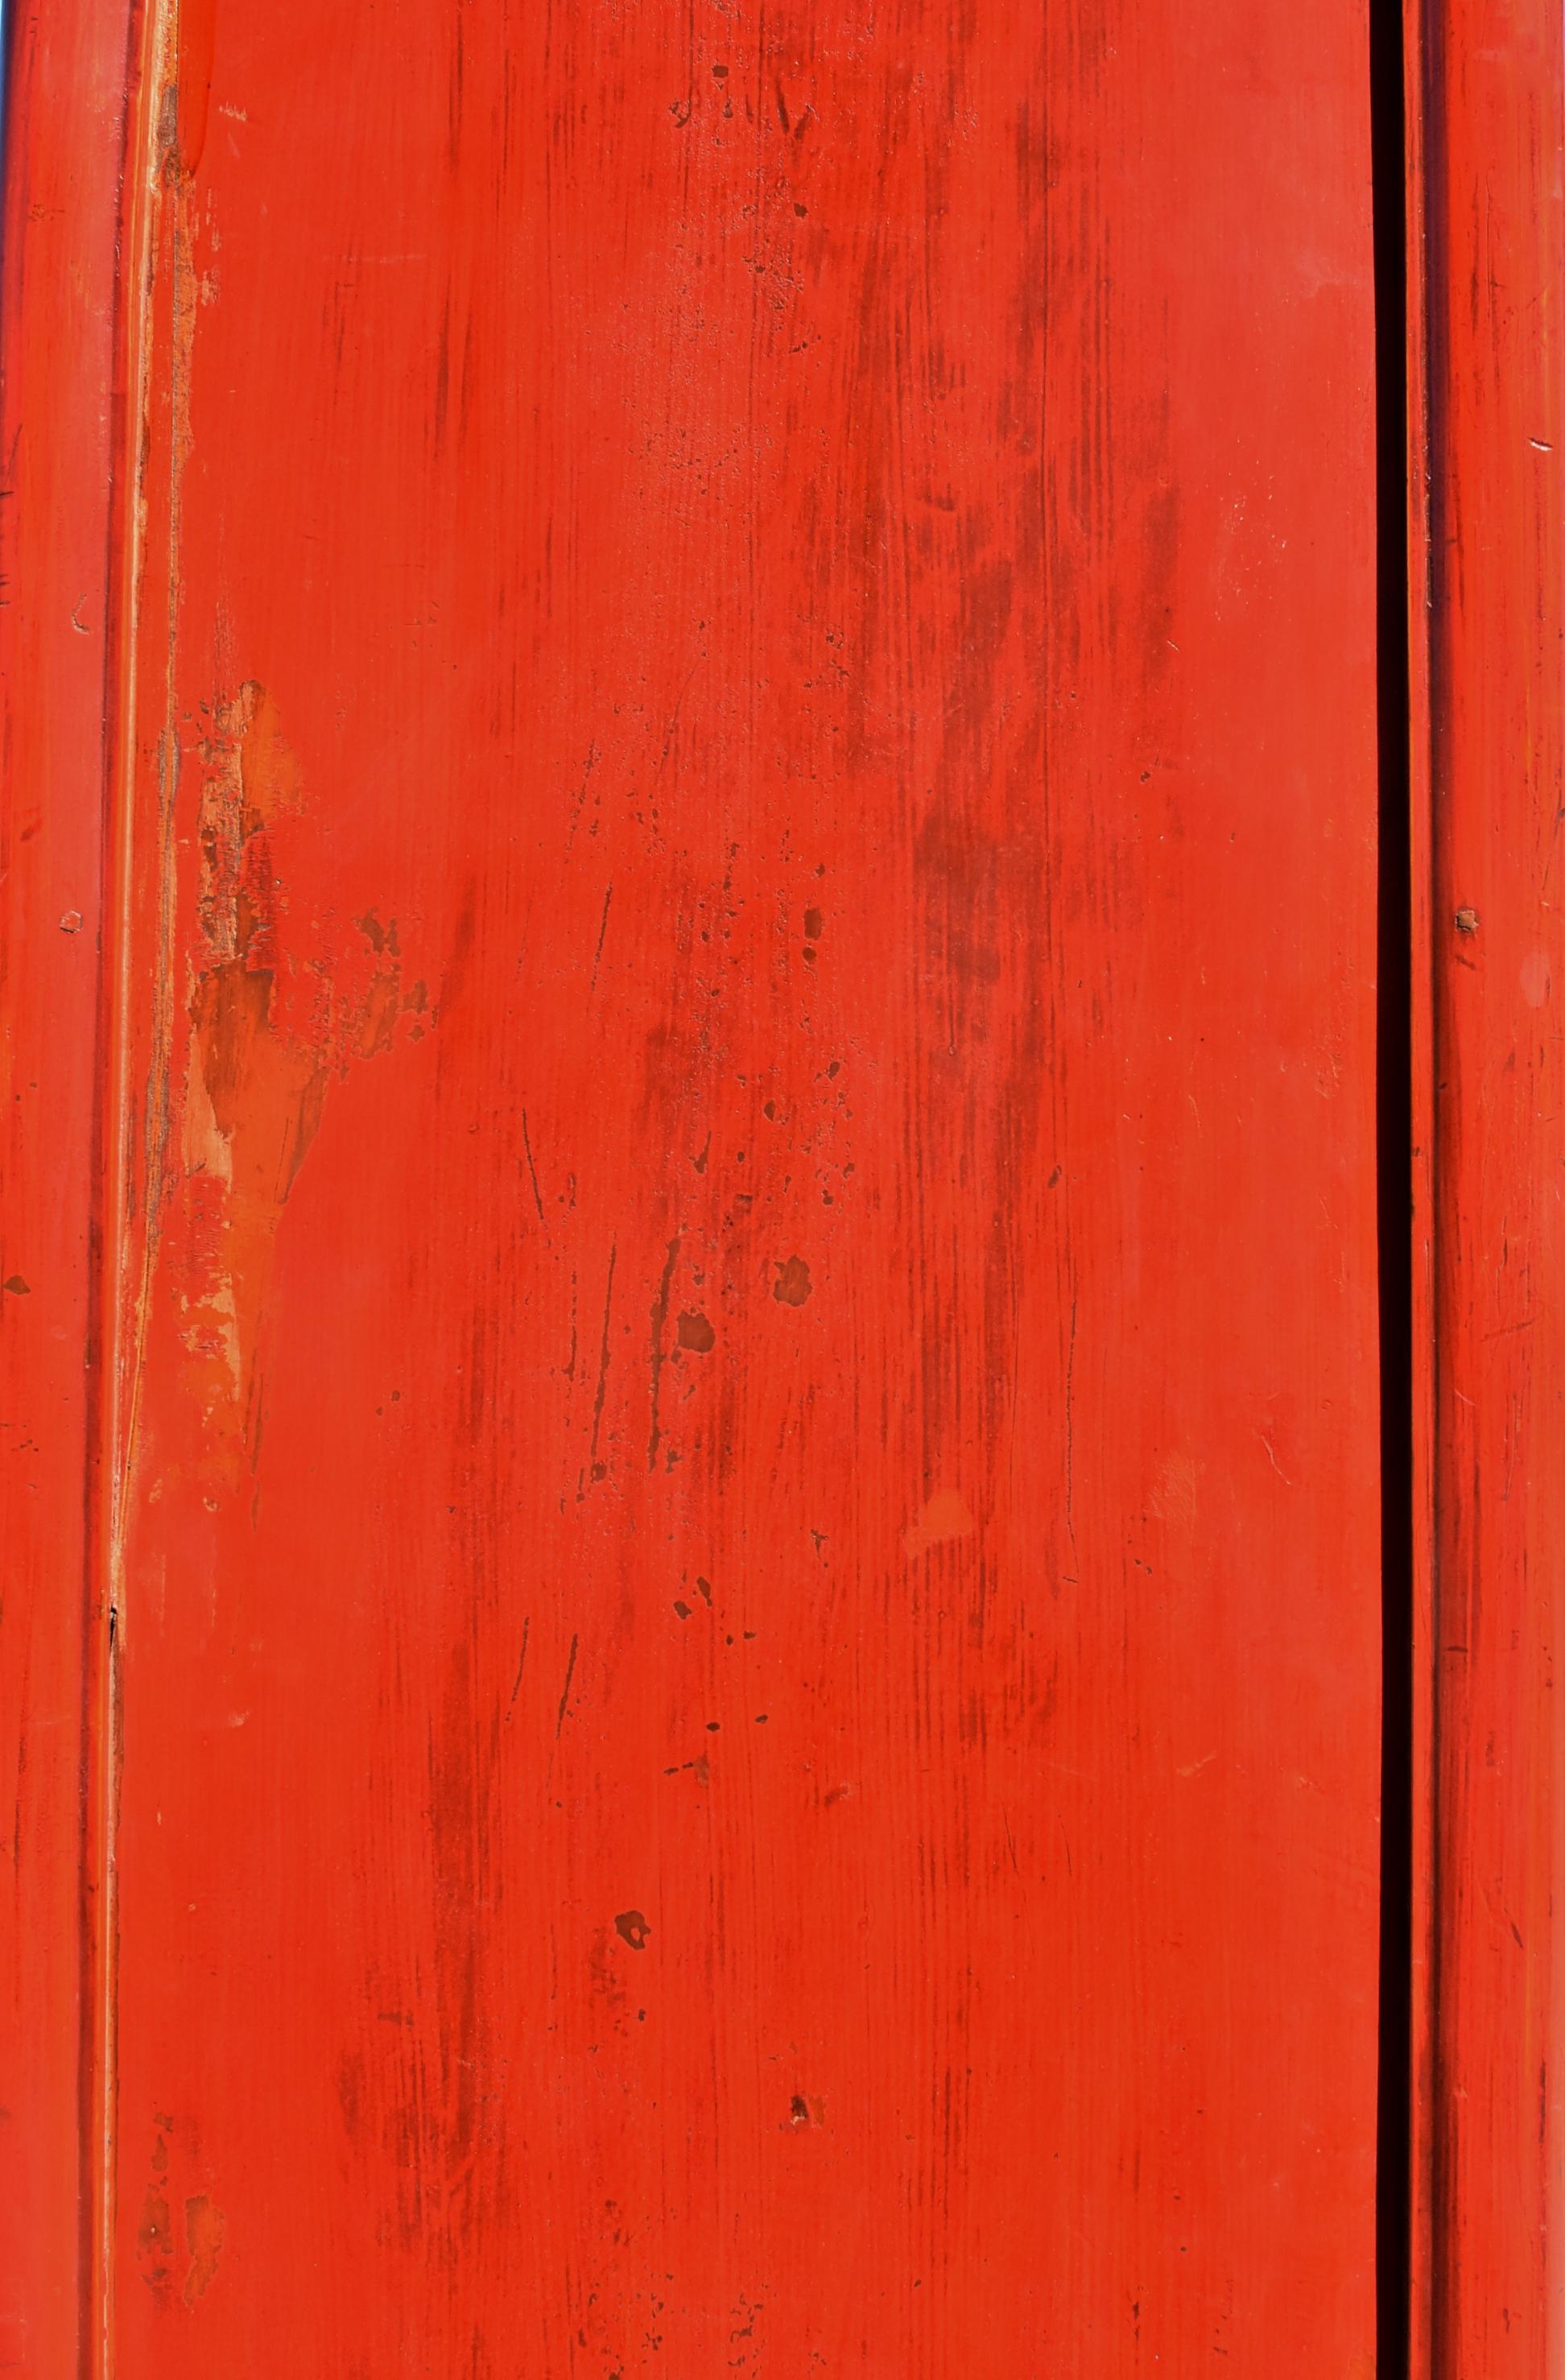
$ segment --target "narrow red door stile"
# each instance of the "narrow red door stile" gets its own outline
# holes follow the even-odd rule
[[[1565,32],[1557,9],[1524,0],[1425,0],[1410,11],[1410,117],[1417,140],[1412,225],[1413,501],[1414,915],[1417,1651],[1413,2357],[1414,2380],[1548,2380],[1565,2345],[1565,2273],[1560,2246],[1565,2065],[1559,1935],[1565,1740],[1558,1682],[1565,1597],[1565,1066],[1562,1062],[1565,637]]]
[[[109,0],[65,0],[46,11],[6,10],[3,231],[0,235],[0,1769],[11,1782],[6,1918],[0,1928],[0,2366],[38,2380],[98,2372],[102,2347],[93,2267],[105,2236],[103,2190],[108,2170],[95,1948],[102,1933],[105,1849],[102,1709],[107,1618],[98,1531],[103,1365],[103,1158],[107,1103],[101,1039],[105,921],[106,722],[110,710],[111,489],[124,422],[115,355],[127,81],[134,79],[130,10]]]

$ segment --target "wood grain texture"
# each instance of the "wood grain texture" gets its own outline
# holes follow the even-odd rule
[[[1378,1640],[1374,1129],[1376,772],[1368,91],[1359,8],[1246,0],[1043,11],[540,6],[187,6],[152,11],[126,206],[130,411],[117,533],[132,593],[115,650],[111,1397],[119,1690],[112,2366],[122,2380],[310,2374],[907,2375],[1372,2371]]]
[[[1471,0],[1431,0],[1415,21],[1426,123],[1426,244],[1414,264],[1427,277],[1429,518],[1427,682],[1432,887],[1425,953],[1431,1026],[1429,1242],[1433,1334],[1427,1389],[1433,1428],[1425,1767],[1431,1782],[1429,1950],[1424,2037],[1417,2374],[1546,2380],[1565,2353],[1565,2282],[1559,2235],[1562,2144],[1559,1933],[1562,1732],[1555,1688],[1565,1544],[1565,1377],[1559,1325],[1565,1285],[1559,990],[1565,978],[1559,919],[1562,803],[1562,305],[1565,79],[1558,11]]]

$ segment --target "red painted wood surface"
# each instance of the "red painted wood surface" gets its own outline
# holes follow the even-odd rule
[[[1413,262],[1427,291],[1427,625],[1415,718],[1415,780],[1427,787],[1428,912],[1418,1014],[1426,1026],[1425,1196],[1419,1239],[1428,1283],[1425,1400],[1432,1438],[1422,1489],[1429,1519],[1420,1750],[1428,1791],[1418,2097],[1414,2374],[1440,2380],[1547,2380],[1565,2355],[1565,2276],[1558,2225],[1565,2141],[1559,1940],[1564,1732],[1556,1688],[1565,1554],[1565,1398],[1560,999],[1565,593],[1559,470],[1565,452],[1565,60],[1559,12],[1528,0],[1429,0],[1412,18],[1425,117],[1423,234]]]
[[[104,982],[104,1536],[91,1583],[115,1608],[111,1923],[91,1922],[82,2174],[114,2201],[84,2318],[121,2380],[266,2373],[927,2374],[1372,2371],[1378,1631],[1374,1093],[1376,786],[1368,75],[1358,9],[1239,0],[1040,12],[382,5],[242,11],[208,2],[140,27],[122,212],[124,419],[112,504],[88,456],[70,486],[121,587],[106,704],[113,889],[100,920]],[[17,1257],[80,1398],[82,1255],[45,1227],[90,1175],[86,1011],[66,1015],[77,1108],[42,1165],[34,1134]],[[54,1627],[61,1737],[80,1758],[79,1564],[70,1530],[22,1595]],[[8,325],[8,419],[62,369],[49,303],[24,285]],[[11,718],[48,720],[26,665],[46,586],[0,617]],[[18,39],[56,74],[103,9],[64,0]],[[80,1422],[41,1483],[80,1532]],[[94,850],[103,798],[85,763],[56,831]],[[35,2141],[77,2123],[72,2070],[41,2085]],[[86,278],[107,306],[105,192]],[[51,1956],[75,1917],[59,1852]],[[48,147],[24,80],[14,140]],[[63,2368],[18,2329],[18,2369]]]

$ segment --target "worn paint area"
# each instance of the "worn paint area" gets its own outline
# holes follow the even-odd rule
[[[127,171],[116,498],[103,1504],[115,1648],[100,2013],[115,2370],[126,2380],[247,2380],[297,2338],[322,2380],[391,2373],[980,2374],[1353,2371],[1372,2346],[1377,1730],[1374,1097],[1375,768],[1367,87],[1358,12],[1231,1],[1037,14],[618,11],[182,6],[148,11]],[[30,1328],[48,1280],[19,1247],[5,1321]]]
[[[261,1415],[259,1363],[277,1231],[290,1193],[321,1124],[330,1088],[354,1064],[391,1051],[400,1033],[417,1039],[435,1019],[424,984],[405,982],[396,922],[366,911],[347,936],[293,915],[288,899],[289,823],[305,807],[297,763],[281,734],[274,703],[264,688],[248,682],[233,698],[212,705],[210,727],[195,745],[196,940],[190,957],[188,1056],[181,1123],[182,1181],[165,1231],[192,1399],[202,1402],[212,1448],[244,1449],[252,1466]]]
[[[155,2303],[166,2310],[193,2308],[217,2277],[224,2241],[225,2219],[207,2192],[201,2189],[182,2196],[181,2182],[188,2165],[188,2150],[170,2117],[160,2115],[153,2118],[152,2143],[135,2238],[136,2259],[140,2279]]]

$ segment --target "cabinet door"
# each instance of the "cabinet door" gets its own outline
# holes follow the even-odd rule
[[[1373,2367],[1379,1643],[1375,1117],[1377,755],[1369,67],[1357,5],[1119,0],[1039,7],[381,0],[159,3],[134,37],[104,469],[67,495],[98,520],[91,601],[53,567],[50,649],[105,673],[107,873],[67,938],[27,893],[21,967],[103,969],[96,1092],[28,1008],[36,1080],[63,1079],[64,1173],[29,1178],[5,1326],[32,1354],[83,1343],[88,1256],[26,1245],[103,1165],[100,1397],[48,1491],[91,1484],[87,1650],[39,1555],[26,1587],[85,1684],[61,1724],[90,1767],[86,1998],[56,2008],[57,2118],[80,2029],[90,2303],[122,2380],[649,2375],[1011,2380],[1204,2371],[1366,2380]],[[57,837],[103,798],[21,673],[39,594],[4,634],[12,719]],[[55,300],[25,278],[9,323],[11,431],[44,434],[29,379]],[[16,38],[34,79],[107,6],[62,0]],[[10,226],[48,125],[19,100]],[[45,568],[42,500],[24,480],[18,536]]]

